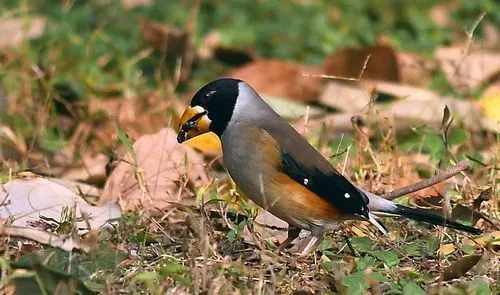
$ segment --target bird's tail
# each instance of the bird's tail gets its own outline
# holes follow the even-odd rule
[[[459,223],[445,218],[437,214],[431,213],[424,210],[411,208],[401,205],[395,203],[368,192],[365,192],[369,199],[369,205],[370,213],[376,216],[403,216],[414,220],[455,229],[478,235],[482,233],[482,231],[476,228]]]

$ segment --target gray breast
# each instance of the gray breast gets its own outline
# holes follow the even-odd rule
[[[278,197],[275,193],[271,193],[269,186],[269,180],[275,171],[276,159],[269,159],[271,147],[266,147],[267,142],[263,140],[263,131],[254,124],[242,123],[238,123],[228,126],[222,137],[223,158],[227,170],[235,182],[242,191],[257,204],[262,207],[269,210],[269,206],[274,202],[274,198]]]

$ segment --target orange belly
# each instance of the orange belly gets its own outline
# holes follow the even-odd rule
[[[271,177],[270,182],[266,185],[266,189],[265,193],[268,199],[267,208],[263,207],[276,216],[288,222],[299,226],[305,224],[323,224],[330,223],[342,220],[344,215],[328,202],[294,180],[284,173],[278,172]]]

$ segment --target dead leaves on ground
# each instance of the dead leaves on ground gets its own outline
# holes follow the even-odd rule
[[[75,223],[82,233],[109,226],[108,221],[120,216],[120,208],[114,203],[105,203],[101,206],[92,206],[84,199],[88,196],[99,195],[100,191],[91,186],[58,179],[43,178],[34,176],[28,177],[16,178],[0,186],[0,198],[2,202],[0,209],[0,218],[12,225],[26,227],[40,222],[40,216],[49,223],[60,223],[65,214],[72,214],[77,222]]]
[[[106,203],[99,206],[92,206],[84,199],[89,195],[99,195],[99,190],[87,185],[58,179],[42,178],[33,175],[15,178],[0,186],[0,198],[2,202],[0,209],[0,218],[2,222],[0,226],[0,235],[19,237],[28,239],[67,251],[80,250],[88,253],[95,245],[95,240],[99,231],[103,229],[110,229],[116,226],[116,219],[121,216],[121,211],[117,203]]]
[[[308,66],[280,60],[267,60],[263,59],[252,62],[235,69],[229,73],[229,76],[243,80],[250,84],[258,93],[266,95],[282,97],[292,100],[309,101],[314,101],[322,89],[323,80],[313,77],[308,76],[322,73],[320,69]]]
[[[239,65],[227,74],[247,81],[284,117],[293,121],[305,118],[305,124],[332,124],[336,131],[353,131],[352,117],[361,115],[374,106],[380,118],[392,117],[398,133],[416,125],[440,126],[443,107],[448,106],[456,118],[460,119],[468,129],[498,131],[500,89],[489,85],[498,80],[500,57],[497,52],[474,49],[464,55],[464,46],[439,49],[431,60],[413,53],[399,52],[386,45],[379,45],[363,48],[345,48],[332,53],[319,68],[281,60],[263,59],[252,51],[235,48],[224,48],[216,32],[206,37],[198,51],[193,47],[193,23],[183,28],[176,28],[165,24],[143,21],[140,26],[143,37],[155,51],[182,59],[182,66],[176,74],[180,80],[186,80],[196,57],[200,61],[214,59],[225,64]],[[107,120],[97,120],[83,127],[82,135],[70,140],[73,146],[85,143],[93,136],[94,148],[111,146],[116,140],[115,127],[110,122],[114,120],[133,138],[138,138],[131,148],[134,152],[124,151],[119,158],[119,164],[107,180],[101,198],[101,203],[108,202],[117,217],[117,203],[125,210],[159,209],[167,213],[173,203],[182,203],[210,184],[210,178],[207,173],[207,164],[220,154],[220,142],[212,133],[198,137],[182,145],[176,144],[176,130],[165,128],[154,134],[141,136],[155,131],[169,123],[165,110],[180,108],[171,99],[165,103],[164,92],[143,97],[113,97],[108,99],[90,98],[87,106],[90,114],[104,113]],[[90,181],[94,178],[105,179],[109,156],[102,153],[87,153],[81,155],[81,162],[60,172],[65,179]],[[252,233],[246,227],[241,237],[249,244],[257,244],[255,238],[268,240],[274,243],[281,242],[286,238],[286,223],[262,211],[255,220]],[[442,70],[453,89],[465,94],[482,87],[489,86],[478,103],[467,99],[461,100],[451,96],[446,97],[427,89],[437,69]],[[79,245],[72,240],[55,238],[46,232],[31,233],[11,227],[2,229],[4,234],[27,237],[69,251],[75,248],[87,250],[86,245]],[[460,277],[478,262],[481,255],[470,255],[448,265],[443,274],[444,280]],[[462,238],[459,242],[463,245],[480,248],[493,247],[498,250],[498,231],[475,239]],[[25,36],[19,33],[14,37],[4,34],[10,45],[16,45],[27,37],[36,37],[42,33],[45,21],[34,19]],[[12,130],[1,127],[0,137],[18,149],[23,156],[29,153],[26,143],[18,140]],[[30,199],[29,204],[23,202],[22,207],[54,220],[61,217],[61,210],[52,212]],[[17,200],[4,207],[11,211],[4,215],[10,218],[17,216],[15,224],[35,215],[14,210]],[[460,250],[456,244],[443,244],[437,252],[445,256]],[[366,236],[369,231],[362,225],[350,229],[354,235]],[[84,212],[89,205],[74,201],[75,191],[64,198],[67,205],[70,198]],[[149,1],[124,1],[124,6],[129,9],[136,5],[148,5]],[[47,183],[46,179],[36,185],[52,190],[55,186],[60,191],[59,184]],[[13,24],[19,29],[20,19],[10,23],[0,22],[0,32]],[[38,188],[23,183],[23,187],[32,187],[32,191],[23,195],[31,197],[38,196]],[[404,172],[405,178],[400,183],[414,181],[419,176]],[[42,194],[52,196],[51,201],[58,202],[57,193],[42,190]],[[113,86],[98,90],[109,94],[121,89]],[[99,132],[91,133],[87,130],[93,125],[99,125]],[[3,186],[9,188],[21,179]],[[10,197],[20,198],[18,194],[8,193]],[[438,186],[433,190],[442,191],[444,187]],[[324,76],[336,76],[331,81]],[[316,103],[315,107],[306,107],[310,103]],[[0,48],[4,44],[0,37]],[[106,207],[88,207],[93,209]]]
[[[444,48],[440,48],[434,53],[438,61],[441,69],[445,74],[449,82],[457,92],[469,93],[479,87],[490,81],[500,73],[500,52],[485,50],[477,50],[471,49],[468,53],[466,45],[458,46]]]
[[[133,145],[133,156],[129,153],[122,156],[118,165],[108,179],[101,197],[101,202],[118,202],[123,210],[134,210],[138,208],[157,208],[166,209],[173,202],[180,202],[184,196],[193,196],[195,190],[207,183],[209,179],[206,173],[206,165],[202,156],[186,145],[177,144],[177,132],[170,128],[165,128],[155,134],[145,135],[139,138]],[[185,189],[190,188],[190,193]]]
[[[399,73],[400,69],[397,54],[391,47],[383,45],[377,45],[375,46],[360,48],[347,48],[336,51],[326,58],[322,66],[322,71],[325,75],[334,76],[343,79],[348,78],[358,80],[361,78],[366,79],[374,79],[384,81],[400,82],[401,78]]]

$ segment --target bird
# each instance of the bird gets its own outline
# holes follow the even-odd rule
[[[180,143],[205,133],[212,132],[218,136],[222,144],[223,162],[227,171],[240,190],[257,205],[288,223],[287,237],[277,249],[281,251],[288,247],[299,235],[303,229],[311,233],[311,238],[301,253],[302,257],[316,250],[323,239],[325,233],[339,228],[340,223],[346,220],[365,220],[377,228],[382,234],[387,235],[387,230],[378,219],[383,216],[397,216],[463,231],[472,234],[480,234],[481,230],[468,226],[420,209],[411,208],[385,199],[355,185],[333,167],[331,163],[286,121],[275,112],[250,85],[241,80],[233,78],[220,78],[207,84],[194,94],[189,105],[181,115],[177,140]]]

